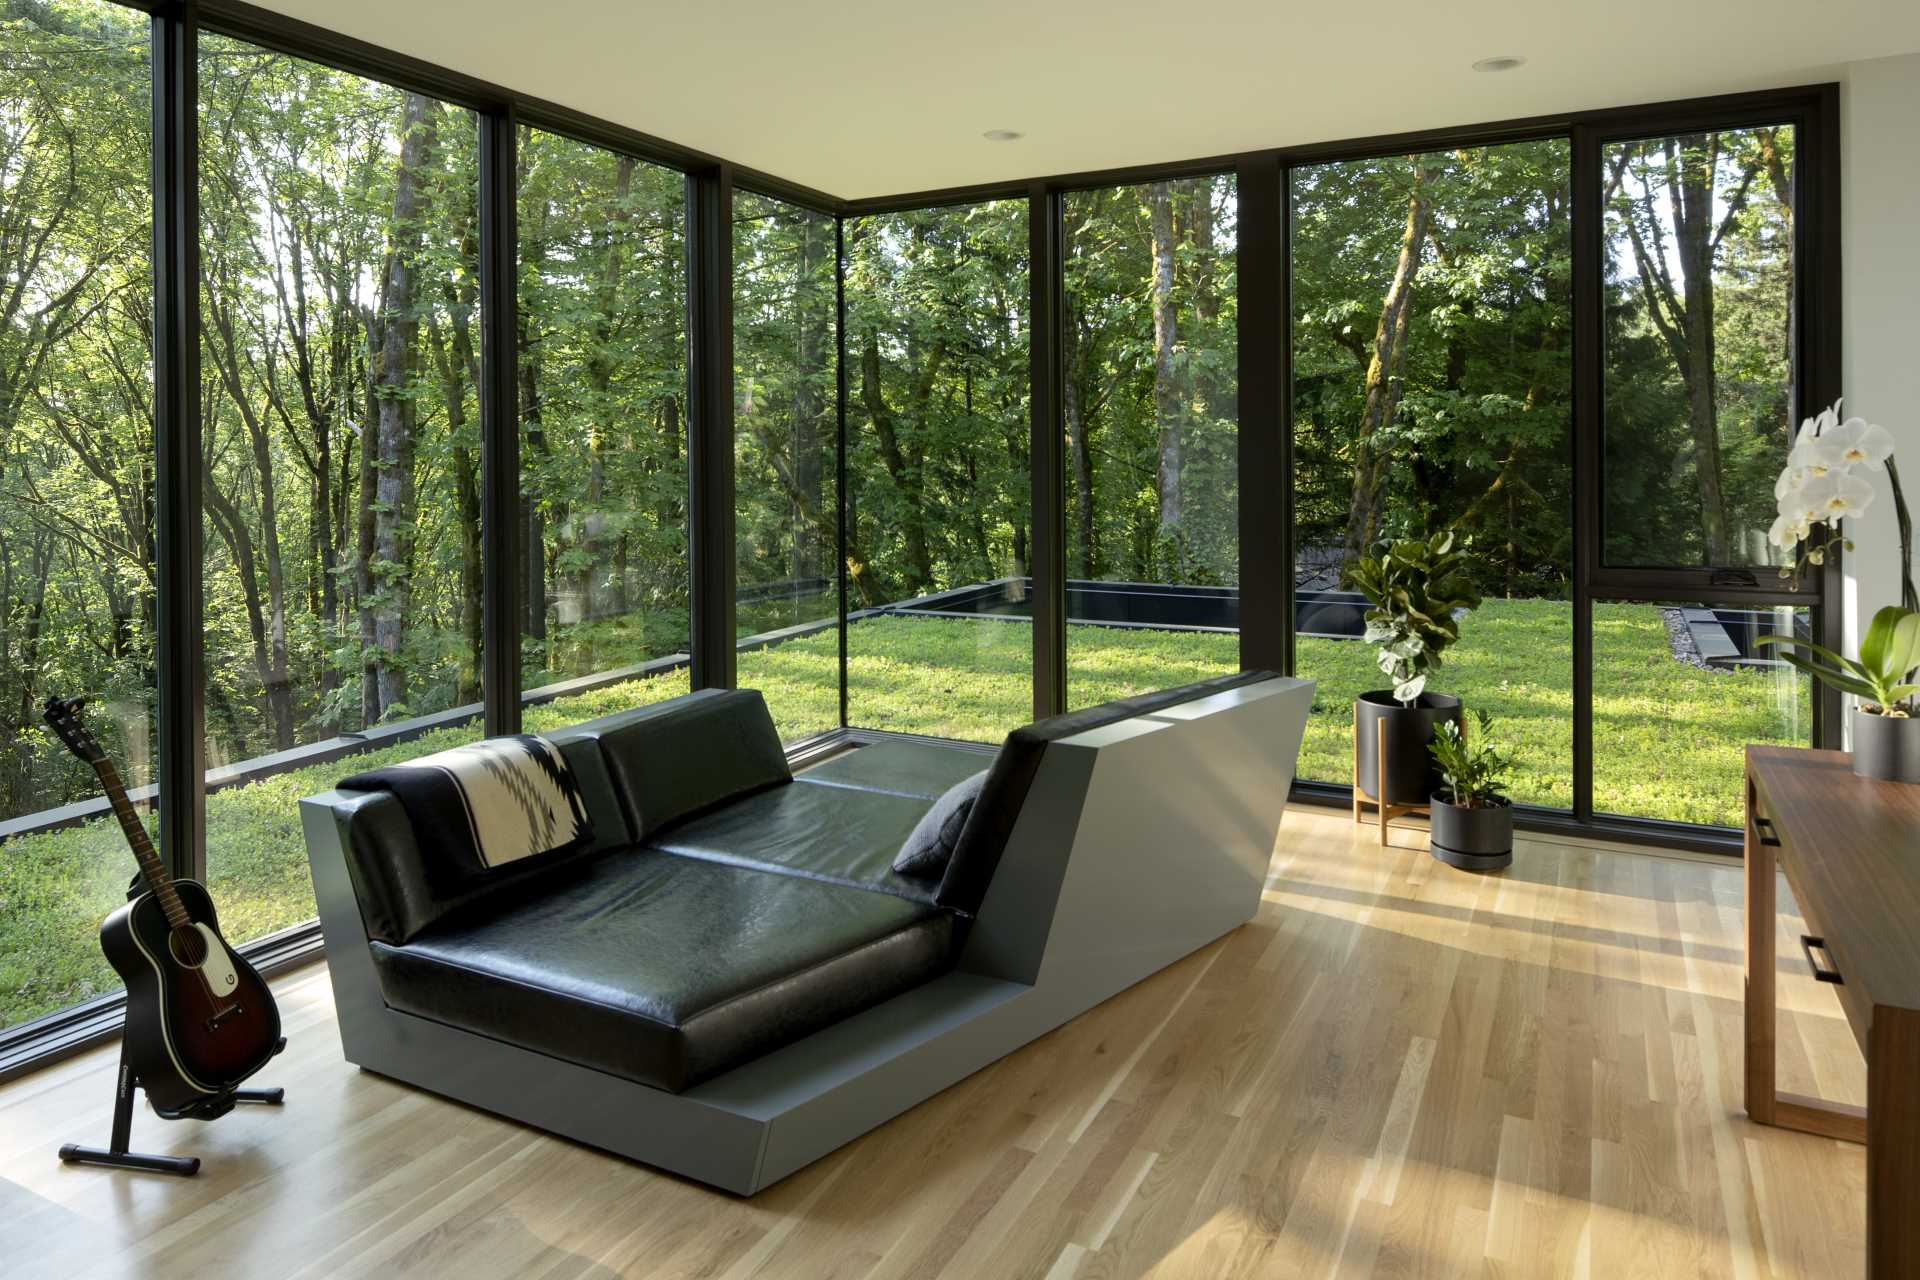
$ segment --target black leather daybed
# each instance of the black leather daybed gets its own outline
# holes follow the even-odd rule
[[[549,734],[570,766],[595,837],[558,860],[476,878],[455,872],[391,793],[336,791],[301,802],[347,1058],[364,1067],[740,1193],[768,1184],[1249,918],[1257,904],[1312,692],[1309,683],[1246,673],[1066,715],[1017,730],[998,754],[911,739],[862,747],[794,777],[762,700],[754,691],[706,691]],[[894,871],[895,854],[941,797],[985,769],[970,814],[950,828],[951,857],[929,876]]]

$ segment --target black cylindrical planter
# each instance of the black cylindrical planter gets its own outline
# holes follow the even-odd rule
[[[1865,778],[1920,784],[1920,718],[1883,716],[1855,708],[1852,718],[1853,749],[1852,764],[1854,773]]]
[[[1363,693],[1356,702],[1357,780],[1362,793],[1370,799],[1396,805],[1425,805],[1429,797],[1441,784],[1428,750],[1440,722],[1460,719],[1460,699],[1440,693],[1422,693],[1411,708],[1403,705],[1387,690]],[[1387,794],[1382,795],[1378,775],[1379,735],[1383,724],[1386,730]]]
[[[1434,858],[1457,868],[1475,871],[1497,870],[1511,865],[1513,844],[1513,808],[1504,798],[1486,807],[1457,807],[1435,793],[1431,798],[1431,824],[1430,847]]]

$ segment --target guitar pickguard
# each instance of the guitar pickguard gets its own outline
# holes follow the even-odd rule
[[[215,996],[227,996],[239,986],[239,978],[228,949],[217,933],[205,923],[196,922],[191,926],[201,934],[206,951],[206,959],[200,967],[202,975]]]

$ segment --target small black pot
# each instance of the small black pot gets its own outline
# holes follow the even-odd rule
[[[1499,870],[1511,865],[1514,834],[1512,805],[1502,797],[1487,807],[1465,807],[1451,804],[1436,793],[1431,798],[1431,852],[1436,859],[1457,868],[1475,871]]]
[[[1857,708],[1852,713],[1852,770],[1863,778],[1920,784],[1920,718],[1883,716]]]
[[[1428,750],[1440,722],[1461,719],[1461,700],[1446,694],[1422,693],[1411,708],[1403,705],[1387,690],[1363,693],[1356,702],[1356,735],[1358,747],[1358,786],[1367,797],[1393,805],[1422,805],[1442,783]],[[1379,779],[1379,733],[1384,724],[1386,731],[1387,794],[1382,796]]]

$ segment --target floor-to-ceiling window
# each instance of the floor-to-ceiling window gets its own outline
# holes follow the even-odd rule
[[[225,773],[265,757],[356,733],[405,736],[357,765],[423,752],[480,732],[478,723],[432,733],[430,716],[480,703],[480,530],[478,521],[476,116],[433,98],[211,33],[199,42],[204,601],[208,872],[229,939],[240,942],[311,917],[314,908],[293,800],[320,778],[301,771],[264,784],[221,787]]]
[[[1216,174],[1069,193],[1063,197],[1062,256],[1064,299],[1061,333],[1067,628],[1067,699],[1073,709],[1239,669],[1237,584],[1240,570],[1236,257],[1238,226],[1235,178]]]
[[[530,727],[547,727],[555,718],[542,689],[573,678],[594,677],[606,683],[588,695],[590,710],[603,711],[653,701],[688,689],[683,658],[689,647],[686,182],[683,174],[554,133],[522,127],[518,140],[519,307],[517,369],[524,606],[521,684],[543,709],[527,713]]]
[[[1788,456],[1800,417],[1813,411],[1799,388],[1800,317],[1796,254],[1797,130],[1785,124],[1726,130],[1709,129],[1606,142],[1600,149],[1604,249],[1599,576],[1628,585],[1636,573],[1693,571],[1698,589],[1779,589],[1783,553],[1766,540],[1775,512],[1774,483]],[[1731,593],[1676,601],[1633,591],[1629,585],[1594,603],[1594,809],[1604,813],[1725,825],[1740,821],[1742,752],[1749,741],[1805,745],[1811,738],[1813,707],[1809,682],[1752,641],[1768,632],[1811,634],[1811,611]]]
[[[58,0],[0,14],[7,54],[0,58],[0,744],[0,1025],[5,1027],[119,987],[93,940],[99,920],[123,897],[133,865],[116,824],[98,808],[95,776],[39,726],[39,707],[48,696],[91,695],[84,718],[145,808],[153,749],[156,589],[151,382],[153,299],[148,255],[151,75],[146,17],[96,0]],[[83,805],[79,826],[47,821],[65,805]]]
[[[1319,164],[1292,170],[1291,282],[1293,355],[1294,576],[1297,671],[1319,682],[1299,771],[1303,779],[1350,781],[1352,705],[1359,693],[1383,687],[1374,652],[1362,639],[1365,605],[1344,578],[1349,565],[1387,540],[1452,532],[1469,553],[1484,604],[1461,622],[1461,639],[1429,684],[1493,715],[1497,740],[1516,757],[1515,799],[1560,809],[1573,806],[1572,406],[1570,148],[1563,139]]]
[[[1003,201],[854,218],[846,223],[847,464],[846,531],[849,723],[859,726],[994,742],[1032,715],[1032,574],[1028,234],[1026,201]]]
[[[784,740],[792,743],[840,725],[838,518],[836,222],[832,216],[745,191],[734,195],[733,230],[737,629],[740,639],[738,683],[761,690]]]

